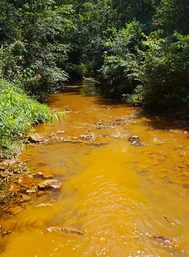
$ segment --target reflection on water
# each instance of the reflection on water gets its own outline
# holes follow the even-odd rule
[[[94,97],[83,97],[76,93],[65,93],[51,96],[49,104],[52,108],[69,111],[60,124],[56,121],[54,125],[39,125],[36,129],[36,133],[42,133],[48,140],[47,144],[31,146],[26,149],[20,158],[33,172],[44,171],[52,174],[63,182],[62,192],[47,192],[39,196],[20,214],[10,221],[14,228],[13,233],[5,238],[5,248],[1,255],[5,257],[20,256],[18,257],[79,256],[134,257],[139,256],[144,257],[189,256],[189,210],[187,204],[189,196],[189,163],[188,156],[189,152],[188,135],[179,128],[170,130],[164,125],[156,127],[155,122],[149,118],[137,117],[137,109],[119,104],[112,104]],[[137,135],[145,145],[135,146],[127,139],[133,135]]]

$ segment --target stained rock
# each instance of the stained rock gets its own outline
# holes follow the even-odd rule
[[[2,160],[2,165],[5,167],[9,167],[11,163],[11,161],[9,160],[4,160],[3,162]]]
[[[55,179],[48,179],[46,180],[45,180],[38,184],[38,188],[42,190],[45,189],[52,189],[50,188],[55,189],[60,189],[62,185],[62,182]]]
[[[0,237],[4,237],[12,233],[12,231],[2,231],[4,232],[0,233]]]
[[[43,207],[48,207],[53,205],[50,203],[42,203],[40,204],[39,204],[35,206],[36,208]]]
[[[26,202],[31,200],[31,197],[25,194],[22,194],[20,195],[21,199],[22,202]]]
[[[40,171],[34,174],[35,177],[40,177],[44,179],[53,179],[54,177],[52,174],[45,170],[42,172]]]
[[[56,142],[60,139],[59,138],[56,133],[52,132],[54,133],[52,133],[48,136],[50,137],[52,142]]]
[[[105,126],[105,122],[102,120],[99,121],[95,124],[98,126]]]
[[[43,176],[44,179],[53,179],[54,177],[52,174],[48,173],[44,173]]]
[[[144,142],[140,141],[135,141],[131,143],[133,144],[132,145],[136,146],[140,146],[144,145]]]
[[[0,171],[4,171],[6,169],[2,164],[1,162],[0,167]]]
[[[59,130],[55,133],[60,134],[64,134],[66,132],[63,130]]]
[[[54,226],[50,226],[52,227],[48,227],[47,230],[49,232],[62,232],[67,234],[71,234],[70,233],[72,234],[83,235],[85,234],[83,232],[72,228],[60,227]]]
[[[156,241],[156,242],[165,246],[169,246],[174,247],[178,246],[179,240],[178,238],[172,238],[164,236],[154,236],[156,235],[152,236],[152,239]]]
[[[10,175],[9,170],[5,169],[7,170],[3,170],[0,172],[0,176],[3,178],[5,178],[9,176]]]
[[[136,146],[140,146],[145,145],[144,142],[140,141],[139,140],[139,136],[134,135],[134,136],[129,137],[128,139],[129,143],[130,141],[132,145]]]
[[[30,135],[28,139],[31,143],[37,143],[45,141],[44,140],[44,138],[40,135],[36,133],[35,133],[31,135]]]
[[[135,135],[128,138],[129,143],[130,142],[133,142],[138,140],[139,138],[140,137]]]
[[[71,107],[70,109],[68,105],[65,109],[66,112],[72,112],[72,111]]]
[[[35,194],[37,192],[37,188],[35,186],[34,188],[30,188],[26,189],[25,193],[26,192],[28,194]]]
[[[94,141],[95,140],[95,136],[94,133],[89,130],[87,131],[86,131],[84,135],[80,135],[79,138],[83,140],[87,140]]]

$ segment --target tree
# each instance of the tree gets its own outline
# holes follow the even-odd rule
[[[57,6],[54,1],[46,0],[15,1],[7,0],[7,7],[13,7],[16,11],[16,15],[14,18],[19,20],[20,22],[16,24],[17,37],[8,44],[7,40],[2,44],[4,51],[4,58],[5,62],[3,64],[2,70],[6,78],[12,80],[21,80],[26,90],[33,95],[39,94],[40,96],[47,92],[52,92],[57,83],[67,80],[68,75],[63,68],[65,62],[67,58],[67,54],[70,48],[68,43],[65,41],[64,36],[72,26],[72,22],[68,18],[72,10],[70,5],[63,5]]]
[[[168,35],[172,34],[175,31],[185,35],[189,34],[189,26],[188,28],[189,20],[189,1],[187,0],[181,0],[183,1],[175,0],[161,0],[159,5],[157,6],[156,13],[154,21],[155,26],[156,24],[156,29],[163,29],[165,34]]]
[[[143,43],[146,48],[144,51],[140,51],[143,61],[138,71],[140,75],[139,77],[143,88],[142,92],[144,100],[145,106],[152,108],[157,111],[181,111],[187,112],[189,109],[189,65],[188,61],[189,57],[189,36],[184,36],[178,33],[174,33],[171,37],[162,38],[162,31],[158,31],[150,34]]]
[[[135,72],[137,65],[138,67],[136,46],[140,44],[141,38],[142,29],[142,25],[135,20],[127,25],[126,28],[122,28],[118,33],[115,28],[113,31],[113,37],[107,40],[104,44],[106,47],[106,51],[104,59],[104,63],[100,71],[100,79],[101,81],[100,88],[102,92],[109,96],[119,98],[119,99],[128,94],[133,93],[137,85],[136,74]]]
[[[4,44],[2,43],[7,43],[7,44],[11,43],[15,40],[18,39],[18,35],[19,31],[16,25],[18,24],[19,19],[17,10],[12,2],[13,1],[6,0],[2,0],[0,6],[0,14],[1,12],[0,19],[0,45]]]

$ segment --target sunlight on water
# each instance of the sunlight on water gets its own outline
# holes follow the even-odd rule
[[[46,170],[63,182],[62,191],[55,193],[47,199],[43,196],[38,197],[22,212],[9,221],[14,232],[5,239],[5,247],[1,257],[10,257],[17,256],[22,257],[79,256],[134,257],[138,256],[143,257],[189,256],[189,210],[187,204],[189,197],[189,175],[188,171],[189,163],[188,156],[189,152],[188,141],[188,135],[182,133],[182,129],[170,129],[167,125],[146,117],[138,118],[135,114],[137,109],[116,104],[111,104],[94,97],[83,97],[75,93],[52,95],[50,106],[62,110],[69,107],[70,111],[60,123],[56,122],[53,126],[47,125],[41,125],[36,128],[37,133],[42,133],[51,142],[46,145],[29,146],[19,159],[26,162],[28,167],[35,172]],[[127,138],[136,134],[145,144],[141,146],[133,146]],[[56,133],[58,138],[52,138],[51,133]],[[63,135],[57,135],[60,130],[64,130]]]

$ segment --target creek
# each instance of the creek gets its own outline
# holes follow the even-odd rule
[[[67,92],[49,96],[48,101],[49,107],[57,111],[67,110],[65,117],[54,121],[54,124],[43,124],[36,126],[35,132],[41,134],[46,140],[45,144],[32,144],[27,146],[19,158],[34,173],[47,173],[63,183],[61,190],[43,190],[18,214],[14,216],[8,221],[13,228],[13,233],[3,238],[1,257],[34,257],[67,256],[72,257],[81,256],[94,257],[98,256],[113,257],[161,257],[172,256],[176,257],[189,256],[189,210],[188,206],[189,192],[189,135],[186,128],[179,123],[169,123],[142,113],[139,107],[133,107],[98,97],[91,97],[83,96],[76,92]],[[127,138],[137,135],[144,144],[136,145]]]

